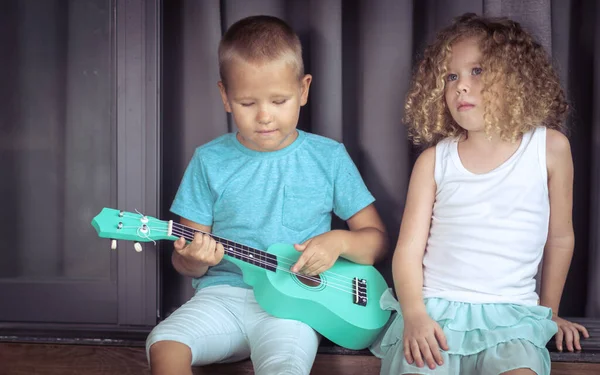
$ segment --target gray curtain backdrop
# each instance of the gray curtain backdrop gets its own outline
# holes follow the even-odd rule
[[[573,106],[573,112],[569,120],[575,169],[574,221],[576,236],[576,249],[559,313],[565,316],[600,316],[600,237],[598,231],[600,207],[600,111],[592,105],[600,101],[600,6],[595,0],[467,0],[445,1],[374,0],[352,1],[330,0],[171,0],[164,3],[163,143],[162,210],[163,217],[172,217],[168,210],[188,161],[196,147],[226,132],[235,130],[235,126],[223,110],[216,84],[218,80],[217,47],[222,32],[234,22],[245,16],[263,14],[279,16],[289,22],[299,34],[303,44],[306,69],[314,77],[308,105],[302,109],[299,128],[344,142],[367,184],[377,199],[376,205],[387,226],[392,244],[396,242],[409,176],[417,151],[407,142],[405,130],[401,122],[404,100],[415,61],[436,31],[464,12],[510,17],[520,22],[533,33],[552,54]],[[163,251],[163,306],[167,314],[191,296],[190,281],[176,275],[170,264],[170,251]],[[379,268],[391,283],[391,255]]]

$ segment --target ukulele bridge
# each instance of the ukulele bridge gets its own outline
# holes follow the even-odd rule
[[[353,280],[353,299],[354,304],[361,306],[366,306],[368,298],[367,297],[367,281],[364,279],[360,279],[355,277]]]

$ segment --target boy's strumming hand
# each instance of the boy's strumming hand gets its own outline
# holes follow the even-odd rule
[[[200,266],[213,266],[217,264],[222,260],[224,253],[224,249],[222,245],[218,243],[209,235],[200,233],[196,233],[193,240],[187,244],[184,238],[180,237],[174,244],[175,251],[189,262],[192,262]]]
[[[299,273],[311,276],[317,275],[332,267],[341,254],[342,250],[341,245],[342,241],[339,237],[337,231],[330,231],[310,239],[300,244],[294,244],[296,250],[302,253],[297,262],[292,266],[291,271],[295,273]]]

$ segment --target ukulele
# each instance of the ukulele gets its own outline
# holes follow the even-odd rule
[[[340,257],[331,268],[314,277],[292,272],[291,267],[298,259],[301,254],[290,244],[272,244],[266,251],[257,249],[206,233],[224,246],[224,257],[238,266],[242,271],[244,281],[253,288],[256,300],[264,310],[275,317],[297,320],[303,322],[337,345],[354,350],[364,349],[372,343],[388,321],[391,312],[380,308],[379,302],[381,295],[389,288],[383,277],[373,266],[358,264]],[[194,234],[202,231],[171,221],[165,221],[137,213],[126,212],[104,207],[91,223],[97,232],[99,237],[112,239],[111,248],[116,249],[118,240],[135,241],[134,248],[139,252],[142,248],[139,242],[155,242],[159,240],[169,240],[174,241],[183,236],[188,242],[193,240]]]

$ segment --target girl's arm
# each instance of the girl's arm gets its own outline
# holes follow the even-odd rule
[[[429,148],[420,155],[413,168],[410,180],[399,236],[393,258],[393,275],[395,290],[399,300],[405,324],[403,339],[404,354],[407,361],[421,367],[425,364],[432,369],[443,363],[439,348],[449,350],[441,326],[427,315],[422,295],[423,281],[423,258],[430,228],[432,213],[436,192],[436,185],[434,177],[435,157],[435,148]]]
[[[553,318],[559,326],[559,331],[556,336],[557,348],[562,351],[563,335],[569,351],[573,351],[573,343],[577,351],[581,349],[579,342],[579,330],[588,338],[587,330],[582,326],[568,322],[558,317],[558,311],[563,290],[573,253],[574,247],[574,234],[572,222],[573,187],[573,164],[569,142],[566,136],[556,130],[548,129],[546,145],[549,199],[550,203],[550,219],[548,236],[544,251],[544,256],[542,272],[541,295],[541,305],[552,308]]]
[[[436,184],[434,178],[435,148],[429,148],[422,153],[416,161],[412,171],[398,239],[393,257],[392,266],[395,290],[404,316],[409,316],[415,313],[426,313],[422,295],[423,281],[423,257],[429,232],[436,189]]]

